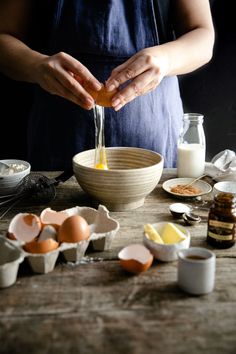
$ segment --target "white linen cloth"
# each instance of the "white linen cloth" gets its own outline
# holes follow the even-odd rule
[[[217,181],[236,181],[236,155],[234,151],[227,149],[225,150],[220,152],[216,155],[215,155],[211,161],[211,162],[206,163],[205,169],[205,173],[210,176]]]

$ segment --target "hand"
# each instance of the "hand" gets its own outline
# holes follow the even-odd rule
[[[36,61],[35,73],[34,74],[35,82],[39,84],[40,86],[51,94],[58,95],[79,105],[86,110],[92,109],[95,103],[93,98],[84,87],[85,86],[96,91],[100,90],[102,86],[95,77],[91,74],[87,68],[74,58],[67,54],[62,52],[51,56],[41,56],[40,60]]]
[[[114,69],[106,83],[106,87],[108,91],[112,91],[114,89],[127,82],[129,83],[115,95],[112,100],[112,106],[117,111],[127,103],[131,101],[138,96],[143,95],[155,89],[160,83],[168,71],[168,59],[163,50],[157,47],[153,47],[142,50],[133,56],[127,61]]]

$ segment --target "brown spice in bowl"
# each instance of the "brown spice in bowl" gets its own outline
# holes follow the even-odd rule
[[[191,185],[188,186],[187,184],[185,185],[178,185],[174,186],[170,189],[172,193],[174,193],[184,195],[197,195],[201,193],[203,191]]]

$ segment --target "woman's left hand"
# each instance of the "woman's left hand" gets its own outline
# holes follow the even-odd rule
[[[143,95],[155,89],[160,83],[168,71],[168,58],[162,50],[156,47],[143,49],[124,63],[114,69],[106,82],[106,87],[109,92],[116,88],[119,88],[121,84],[127,83],[124,88],[120,89],[118,93],[112,98],[112,106],[117,111],[127,103],[133,100],[138,96]]]

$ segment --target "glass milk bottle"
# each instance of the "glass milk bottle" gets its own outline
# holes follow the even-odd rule
[[[178,141],[177,160],[177,171],[178,177],[191,177],[195,178],[199,177],[204,174],[205,166],[205,161],[206,147],[205,136],[203,126],[203,120],[204,116],[202,114],[194,113],[187,113],[183,115],[183,128]]]

